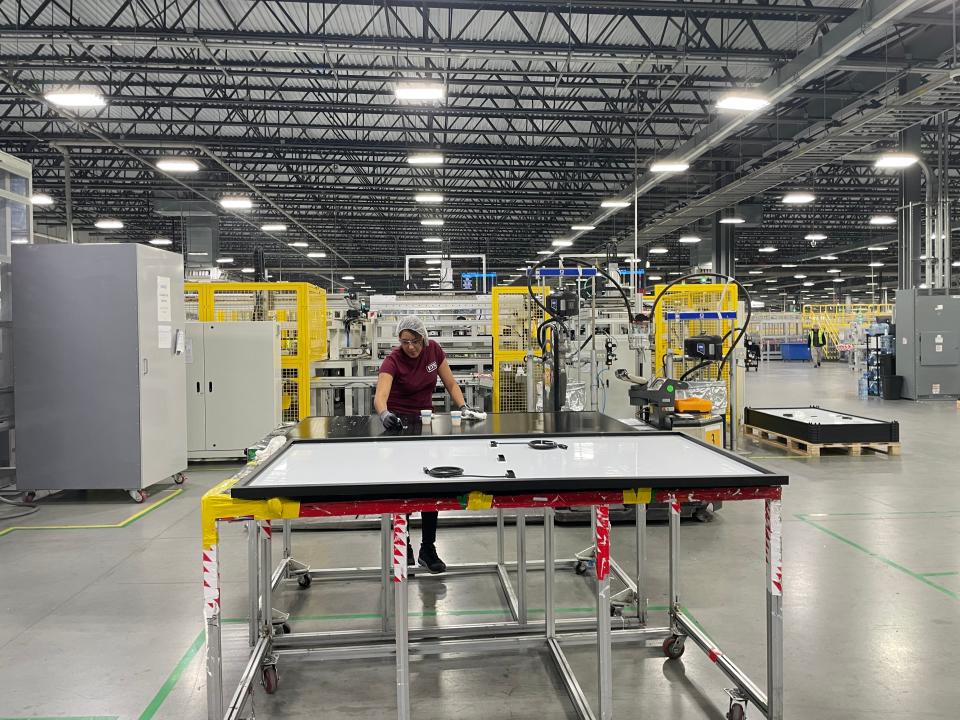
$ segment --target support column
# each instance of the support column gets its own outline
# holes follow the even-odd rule
[[[921,185],[922,169],[918,164],[900,171],[900,200],[898,214],[898,289],[914,289],[920,282],[920,255],[924,253],[925,202]],[[900,151],[914,154],[922,159],[921,136],[921,126],[916,125],[898,134]],[[919,78],[911,76],[900,82],[900,92],[907,92],[919,85]]]
[[[735,277],[735,254],[734,225],[720,224],[721,213],[715,213],[713,220],[713,272],[719,273]]]

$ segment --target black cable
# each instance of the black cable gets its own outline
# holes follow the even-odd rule
[[[591,264],[576,258],[565,258],[564,261],[570,263],[595,270],[613,284],[619,292],[624,301],[627,312],[628,321],[632,324],[636,321],[636,317],[633,313],[628,296],[622,285],[607,272],[595,264]],[[552,259],[546,258],[533,265],[527,272],[528,288],[528,293],[538,307],[548,316],[550,312],[533,291],[532,279],[535,273],[536,269],[542,267]]]
[[[706,360],[687,370],[680,376],[679,380],[681,381],[685,380],[690,375],[704,367],[708,366],[715,361],[711,360]]]
[[[696,272],[677,278],[666,285],[663,290],[654,300],[649,316],[654,319],[656,309],[661,299],[667,294],[671,287],[686,280],[699,277],[715,277],[735,284],[743,292],[747,315],[744,325],[719,364],[717,376],[719,380],[726,363],[733,351],[743,338],[746,332],[752,317],[752,304],[749,293],[741,282],[730,276],[712,272]]]
[[[487,475],[465,474],[463,469],[455,466],[438,466],[433,468],[423,467],[424,473],[436,478],[451,478],[458,477],[481,478],[499,479],[510,476],[509,472],[502,475]]]

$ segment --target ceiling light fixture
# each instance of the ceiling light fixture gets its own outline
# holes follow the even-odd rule
[[[651,276],[647,276],[647,280],[650,281],[660,281],[662,280],[662,276],[658,275],[649,275]]]
[[[326,252],[310,252],[306,254],[308,258],[316,259],[321,258],[326,258]]]
[[[763,270],[751,270],[747,272],[749,273],[747,274],[754,275],[758,275],[763,274]]]
[[[442,264],[443,261],[440,259],[427,259],[426,258],[425,263],[429,265],[438,265]]]
[[[229,264],[234,262],[234,258],[230,257],[221,257],[216,259],[216,262],[222,264]]]
[[[846,279],[844,278],[835,278],[831,281],[835,283],[840,283],[845,282]]]
[[[34,193],[31,198],[31,204],[35,206],[49,206],[54,204],[54,199],[49,195],[45,193]]]
[[[679,173],[684,172],[689,169],[689,164],[683,161],[667,160],[654,162],[650,167],[650,171],[654,173]]]
[[[255,272],[255,268],[251,267],[243,267],[245,268],[241,268],[241,272],[245,274],[251,274]]]
[[[869,246],[866,250],[873,252],[878,252],[883,251],[887,249],[886,246]]]
[[[790,263],[786,263],[781,265],[782,268],[796,268],[797,264]]]
[[[191,251],[187,252],[188,257],[189,256],[207,256],[208,254],[207,252],[203,251]]]
[[[553,247],[563,248],[561,247],[569,247],[573,245],[573,241],[569,240],[560,239],[554,240],[551,243]]]
[[[100,92],[94,89],[74,87],[54,90],[45,93],[44,98],[50,103],[56,106],[80,109],[85,108],[98,108],[106,105],[106,101]]]
[[[830,261],[834,261],[838,260],[838,257],[833,255],[823,255],[825,256],[820,256],[820,259],[823,260]]]
[[[831,268],[826,271],[829,274],[837,274],[842,272],[843,271],[839,268]]]
[[[815,198],[815,195],[809,192],[801,191],[786,193],[780,201],[785,204],[806,204],[814,202]]]
[[[820,233],[810,233],[806,235],[805,234],[804,239],[810,241],[820,241],[828,239],[826,234]]]
[[[761,110],[770,105],[770,100],[761,95],[745,91],[731,91],[721,96],[717,103],[717,110],[748,112],[753,112]]]
[[[248,210],[252,208],[252,202],[249,197],[241,196],[225,196],[220,199],[220,204],[224,209],[235,210]]]
[[[737,216],[732,216],[719,219],[719,224],[742,224],[746,222],[745,219]]]
[[[274,223],[276,224],[265,224],[261,226],[261,230],[265,232],[283,232],[287,230],[287,226],[284,224]]]
[[[803,274],[795,274],[793,277],[796,279],[803,279],[807,278],[807,275]]]
[[[172,240],[165,238],[155,238],[148,241],[150,245],[161,246],[167,246],[172,245]]]
[[[344,281],[351,281],[355,279],[356,278],[352,275],[345,275],[340,278]]]
[[[440,165],[444,163],[444,157],[442,153],[436,152],[421,152],[408,155],[407,160],[408,164],[413,165]]]
[[[305,248],[309,247],[309,243],[302,241],[289,242],[289,246],[295,248]]]
[[[901,169],[910,167],[920,161],[917,155],[911,153],[887,152],[877,158],[873,167],[880,169]]]
[[[430,237],[425,237],[421,240],[425,243],[443,243],[442,237],[432,236]]]
[[[649,254],[662,255],[666,254],[670,251],[666,248],[662,247],[655,247],[649,249]]]
[[[547,250],[540,250],[542,251],[537,251],[536,255],[542,255],[546,256],[555,254],[555,251]]]
[[[703,240],[699,236],[693,235],[686,235],[679,238],[678,242],[684,244],[694,244],[699,243]]]
[[[445,98],[445,88],[442,83],[434,81],[405,81],[397,83],[395,87],[394,92],[396,99],[404,101],[438,101]]]
[[[414,201],[418,203],[429,204],[438,204],[444,202],[444,196],[439,193],[418,193],[414,195]]]
[[[586,224],[581,225],[573,225],[569,228],[573,231],[591,231],[595,229],[595,225]]]
[[[772,253],[777,252],[777,248],[773,246],[767,246],[763,247],[761,247],[758,251],[762,253]]]
[[[419,220],[422,226],[436,227],[444,226],[444,220],[439,218],[427,218]]]
[[[607,199],[609,200],[604,200],[600,203],[601,208],[620,209],[628,207],[630,204],[630,202],[626,200],[616,199]]]
[[[895,224],[897,221],[895,217],[890,215],[875,215],[869,218],[869,225],[883,226]]]
[[[156,162],[156,168],[161,171],[175,173],[192,173],[200,170],[200,166],[194,159],[173,157],[171,158],[165,158],[161,159]]]
[[[96,220],[95,225],[96,228],[104,230],[110,230],[121,229],[125,226],[120,220],[109,218],[104,218]]]

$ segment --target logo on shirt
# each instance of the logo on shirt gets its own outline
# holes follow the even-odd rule
[[[428,365],[427,364],[426,370],[429,374],[437,370],[438,364],[438,363],[434,361]]]

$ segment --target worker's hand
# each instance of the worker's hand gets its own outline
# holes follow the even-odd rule
[[[486,413],[484,412],[478,411],[472,408],[467,404],[463,404],[460,408],[460,410],[464,419],[473,420],[481,420],[486,419]]]
[[[386,430],[395,430],[403,428],[402,422],[398,416],[388,410],[385,410],[380,413],[380,418],[383,425]]]

